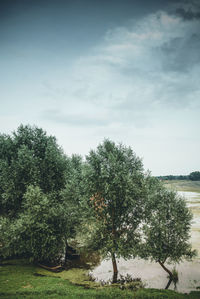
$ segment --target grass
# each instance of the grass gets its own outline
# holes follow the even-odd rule
[[[169,298],[178,299],[200,299],[200,292],[193,292],[189,295],[177,293],[169,290],[145,289],[141,289],[137,291],[121,290],[115,287],[102,287],[98,284],[90,281],[85,270],[81,269],[73,269],[59,273],[53,273],[37,267],[37,266],[29,264],[22,260],[17,260],[13,261],[9,261],[5,264],[0,266],[0,298],[8,299],[17,298],[19,299],[24,298],[75,298],[94,298],[105,299],[110,298],[155,299]]]
[[[182,180],[166,180],[165,182],[164,180],[164,185],[171,188],[176,190],[179,191],[197,192],[199,192],[200,194],[200,181],[196,181]]]

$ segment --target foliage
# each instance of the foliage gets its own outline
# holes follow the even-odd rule
[[[191,172],[189,175],[189,179],[193,181],[200,181],[200,172],[198,171],[194,171],[196,172]]]
[[[35,261],[52,261],[64,254],[63,249],[65,245],[65,238],[70,237],[70,221],[69,212],[67,209],[67,202],[59,202],[55,200],[55,197],[45,195],[39,187],[29,186],[24,196],[23,209],[17,218],[9,220],[10,219],[3,218],[1,222],[0,231],[2,247],[0,251],[3,257],[19,255],[20,256],[26,256]]]
[[[66,182],[65,187],[61,192],[61,197],[63,201],[63,202],[67,202],[67,206],[66,211],[68,215],[68,222],[71,223],[70,227],[70,231],[71,237],[74,237],[76,233],[76,229],[80,224],[84,215],[82,214],[84,209],[83,210],[82,204],[84,201],[84,174],[83,176],[84,169],[84,165],[82,159],[82,157],[77,155],[72,155],[72,157],[69,161],[69,167],[70,171],[68,173]]]
[[[51,136],[47,136],[45,132],[40,128],[21,125],[16,132],[15,132],[10,136],[4,135],[0,135],[0,213],[8,217],[15,217],[21,209],[25,192],[29,185],[39,186],[44,193],[59,192],[65,185],[66,177],[67,159],[57,144],[55,138]]]
[[[185,180],[200,181],[200,173],[199,171],[196,171],[192,172],[188,175],[169,175],[161,176],[157,176],[158,179],[163,180]]]
[[[165,189],[157,179],[145,176],[141,160],[135,155],[131,149],[119,144],[106,140],[87,156],[84,164],[80,156],[73,155],[71,159],[67,158],[57,144],[55,138],[47,135],[42,129],[22,125],[11,136],[0,135],[0,257],[21,256],[28,257],[34,261],[54,261],[62,256],[68,247],[68,240],[75,237],[78,231],[85,235],[80,237],[86,240],[87,246],[90,250],[100,250],[104,257],[112,257],[114,277],[117,282],[117,268],[116,257],[129,258],[138,254],[138,247],[142,257],[149,258],[156,261],[175,279],[175,274],[171,273],[164,265],[165,262],[178,262],[184,257],[191,259],[194,254],[188,241],[191,219],[191,215],[184,202],[175,192]],[[195,171],[189,175],[191,180],[197,177],[200,173]],[[143,238],[143,247],[139,247],[141,238]],[[144,230],[141,235],[141,226]]]
[[[172,277],[168,276],[169,279],[173,279],[172,280],[175,286],[175,290],[176,288],[176,286],[179,280],[178,272],[174,267],[171,272],[172,272]]]
[[[11,136],[0,135],[0,209],[1,213],[0,222],[0,244],[1,242],[0,254],[4,257],[13,256],[27,256],[36,261],[52,261],[64,254],[64,250],[68,239],[74,236],[75,227],[78,222],[78,199],[79,189],[71,189],[80,182],[80,178],[78,174],[82,166],[82,162],[79,157],[67,158],[57,144],[55,138],[51,136],[47,136],[43,130],[36,127],[24,126],[21,125],[15,133]]]
[[[158,179],[165,180],[188,180],[189,178],[189,176],[187,175],[167,175],[163,176],[157,176]]]
[[[111,284],[116,287],[118,287],[122,290],[132,290],[136,291],[136,290],[144,288],[144,284],[142,282],[141,278],[133,278],[131,275],[127,274],[126,276],[120,275],[120,276],[117,280],[115,284],[112,284],[112,281],[113,280],[104,281],[100,281],[101,285],[103,286],[107,286],[111,285]]]
[[[90,235],[90,245],[95,249],[100,249],[104,256],[111,256],[113,261],[113,268],[116,266],[115,256],[127,258],[134,254],[133,249],[139,241],[140,237],[138,233],[138,229],[143,217],[143,202],[145,197],[144,178],[142,163],[140,159],[133,153],[131,149],[120,144],[118,145],[106,139],[103,143],[98,146],[96,151],[91,151],[87,158],[87,165],[85,178],[88,195],[88,204],[90,207],[90,213],[93,217],[93,226],[87,219],[87,229]],[[116,267],[113,271],[117,272]]]
[[[144,239],[140,253],[141,257],[149,258],[159,263],[172,279],[174,275],[164,266],[165,262],[180,262],[183,258],[190,259],[196,254],[191,248],[191,244],[189,243],[192,214],[187,207],[185,201],[182,197],[178,196],[176,192],[166,189],[159,181],[154,178],[148,178],[147,182],[149,190],[148,194],[149,194],[146,208],[147,212],[146,217],[146,222],[143,226],[144,234]]]

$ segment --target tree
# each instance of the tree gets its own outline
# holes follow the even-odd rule
[[[118,145],[109,140],[106,140],[98,146],[96,151],[91,151],[89,155],[86,157],[87,163],[85,178],[85,183],[88,195],[88,201],[90,208],[90,213],[93,217],[93,225],[89,223],[89,216],[87,219],[87,227],[91,240],[90,245],[95,249],[100,249],[104,256],[111,256],[113,268],[113,282],[117,281],[118,268],[117,268],[116,257],[120,257],[128,258],[134,254],[134,248],[140,239],[139,230],[139,226],[143,218],[143,202],[145,195],[143,166],[141,160],[135,155],[131,149],[120,144]]]
[[[0,135],[0,210],[1,215],[6,215],[6,217],[15,217],[21,209],[23,202],[23,197],[29,185],[39,186],[44,193],[48,194],[52,192],[59,192],[64,188],[66,180],[67,160],[60,147],[57,145],[55,137],[49,136],[40,128],[21,125],[11,136],[4,135]]]
[[[166,263],[175,263],[180,262],[183,258],[190,259],[195,255],[195,251],[192,250],[189,242],[190,236],[190,231],[192,215],[188,208],[187,208],[185,200],[174,191],[166,189],[157,179],[149,177],[147,180],[148,190],[149,188],[148,199],[146,203],[146,222],[143,226],[143,243],[140,250],[140,256],[144,258],[148,258],[159,263],[164,270],[169,274],[169,282],[166,287],[167,289],[174,277],[172,272],[167,268]]]
[[[72,155],[72,156],[69,162],[70,170],[68,174],[66,184],[64,189],[62,190],[61,195],[63,202],[67,203],[66,211],[68,216],[68,227],[69,233],[65,239],[65,262],[67,261],[68,253],[68,235],[71,238],[76,237],[77,229],[79,230],[82,220],[84,217],[84,211],[83,204],[85,199],[84,194],[84,174],[83,176],[84,168],[84,164],[81,156],[76,155]]]
[[[55,138],[51,136],[47,136],[43,130],[36,127],[25,126],[21,125],[11,136],[1,135],[0,138],[0,222],[0,242],[1,246],[0,251],[1,255],[5,257],[16,255],[21,256],[28,256],[33,260],[40,261],[45,260],[51,261],[56,259],[63,255],[67,239],[73,236],[74,227],[76,226],[77,220],[73,215],[76,208],[75,196],[73,191],[70,187],[70,181],[77,174],[78,170],[75,170],[78,164],[76,157],[71,159],[65,156],[60,148],[57,144]],[[64,189],[68,196],[64,196]],[[74,194],[69,196],[70,192]]]
[[[17,218],[12,219],[4,218],[1,219],[1,225],[0,229],[1,235],[1,242],[2,246],[1,251],[3,257],[16,256],[24,256],[29,258],[34,261],[52,261],[58,258],[63,254],[64,242],[64,238],[67,234],[68,223],[63,203],[59,203],[53,198],[44,194],[39,187],[29,186],[24,196],[23,206],[21,211]]]
[[[198,171],[194,171],[196,172],[191,172],[189,175],[189,179],[193,181],[200,181],[200,172]]]

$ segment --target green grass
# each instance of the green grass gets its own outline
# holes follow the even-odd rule
[[[164,185],[171,188],[176,190],[179,191],[197,192],[199,192],[200,194],[200,181],[196,181],[182,180],[166,180],[165,182],[164,180]]]
[[[95,298],[99,299],[116,298],[151,299],[173,298],[176,299],[200,299],[200,292],[194,292],[189,295],[180,294],[170,290],[142,289],[135,292],[134,291],[122,290],[112,287],[103,287],[88,280],[87,272],[79,269],[73,269],[59,273],[52,273],[32,265],[28,264],[24,261],[19,260],[17,261],[7,261],[7,265],[0,266],[0,298],[8,299],[17,298],[19,299],[24,298],[74,298]],[[74,281],[75,285],[69,280]],[[82,286],[76,285],[81,284]]]

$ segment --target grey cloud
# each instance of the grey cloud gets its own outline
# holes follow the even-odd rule
[[[115,127],[135,127],[139,128],[150,127],[153,121],[153,115],[163,110],[183,110],[196,105],[196,100],[199,93],[199,86],[198,77],[200,73],[200,35],[197,27],[199,22],[184,22],[178,17],[169,18],[167,13],[161,11],[159,21],[155,20],[156,15],[148,17],[140,23],[140,30],[134,26],[130,29],[124,28],[113,33],[114,38],[103,43],[92,54],[82,58],[74,67],[73,76],[63,90],[55,90],[54,94],[60,93],[60,98],[63,98],[62,105],[66,110],[57,109],[44,112],[44,117],[52,122],[65,124],[71,127],[95,128],[101,130]],[[133,51],[129,45],[134,45],[137,50]],[[113,63],[118,60],[124,63]],[[69,92],[65,93],[69,88]]]
[[[195,33],[190,35],[191,36],[173,38],[169,42],[165,43],[161,46],[162,60],[163,66],[166,71],[178,71],[183,72],[188,71],[194,66],[198,64],[200,64],[200,35]]]
[[[195,12],[190,8],[187,10],[183,8],[177,8],[176,11],[176,15],[177,15],[183,18],[184,20],[189,21],[193,20],[195,19],[200,20],[200,11]]]

